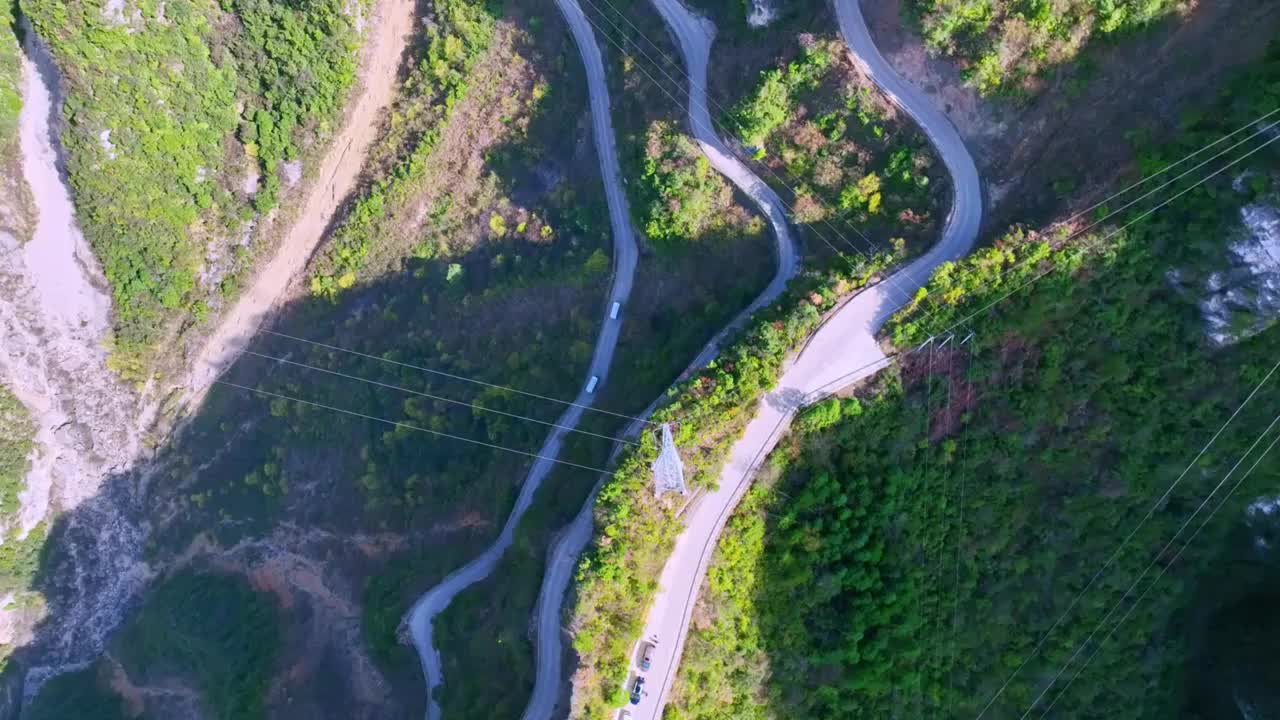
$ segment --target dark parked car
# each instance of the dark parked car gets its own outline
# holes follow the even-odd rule
[[[630,701],[632,705],[639,704],[641,700],[645,681],[644,677],[637,677],[631,690]]]

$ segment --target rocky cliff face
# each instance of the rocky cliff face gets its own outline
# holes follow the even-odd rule
[[[1242,229],[1240,237],[1228,246],[1229,266],[1224,270],[1212,273],[1205,284],[1206,295],[1200,305],[1209,338],[1215,345],[1226,346],[1257,334],[1271,326],[1280,315],[1280,207],[1253,203],[1240,209]]]
[[[55,668],[84,661],[95,653],[123,610],[124,600],[145,581],[149,571],[140,560],[140,534],[133,523],[125,521],[110,499],[98,496],[107,477],[127,471],[144,452],[143,431],[149,413],[140,410],[138,394],[109,369],[107,361],[111,306],[98,266],[77,226],[57,138],[58,80],[51,61],[32,33],[28,32],[22,67],[22,108],[19,120],[20,172],[34,199],[25,238],[0,230],[0,379],[27,408],[36,428],[34,447],[17,517],[0,518],[0,537],[4,543],[20,542],[39,526],[51,527],[55,517],[79,508],[78,520],[63,529],[69,535],[81,534],[90,541],[83,551],[68,556],[70,584],[102,592],[80,593],[77,601],[66,607],[67,621],[46,632],[49,668],[35,668],[36,683]],[[0,625],[11,639],[26,638],[32,618],[18,603],[6,602],[0,610]]]

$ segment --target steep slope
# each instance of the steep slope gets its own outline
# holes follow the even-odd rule
[[[1266,501],[1280,465],[1261,453],[1275,438],[1275,333],[1271,328],[1224,350],[1210,340],[1190,285],[1230,264],[1252,209],[1276,202],[1277,136],[1267,132],[1156,199],[1187,193],[1148,218],[1154,200],[1080,238],[1016,231],[932,279],[923,298],[890,321],[896,346],[908,348],[973,313],[955,342],[906,356],[851,399],[831,399],[800,418],[799,431],[769,462],[781,472],[754,491],[731,521],[710,571],[674,701],[680,718],[879,717],[904,710],[921,716],[1192,717],[1186,657],[1194,643],[1222,655],[1213,640],[1199,640],[1209,615],[1269,586]],[[1174,143],[1138,147],[1151,173],[1279,106],[1275,53],[1243,75]],[[1254,677],[1238,684],[1242,706],[1271,702]],[[1234,160],[1238,163],[1194,190],[1191,183]],[[1170,270],[1180,268],[1190,286],[1171,283]],[[1231,182],[1239,176],[1269,178],[1253,185]],[[1213,704],[1212,693],[1201,692],[1199,713]],[[1227,554],[1239,558],[1230,570],[1216,567]]]

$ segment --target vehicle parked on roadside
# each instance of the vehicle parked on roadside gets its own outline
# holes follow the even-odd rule
[[[641,649],[639,667],[644,671],[649,671],[651,667],[653,654],[655,647],[653,643],[645,640],[641,645]]]
[[[645,679],[643,676],[638,676],[635,680],[630,693],[630,703],[637,706],[640,702],[643,694],[643,690]]]

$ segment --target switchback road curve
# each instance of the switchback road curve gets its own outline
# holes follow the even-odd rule
[[[860,293],[836,313],[813,336],[798,358],[784,371],[776,389],[766,395],[741,438],[733,446],[716,490],[705,494],[686,516],[687,524],[661,574],[658,591],[651,606],[642,637],[659,639],[648,675],[648,694],[631,710],[636,720],[658,720],[673,684],[696,596],[724,523],[749,485],[754,470],[784,433],[796,411],[809,398],[851,384],[883,367],[886,359],[876,340],[876,332],[893,313],[906,304],[939,264],[965,256],[977,238],[982,216],[982,191],[976,167],[958,132],[918,89],[903,79],[889,66],[872,41],[857,0],[834,0],[841,34],[863,71],[888,97],[913,118],[932,143],[952,177],[954,197],[940,240],[927,252],[875,286]],[[653,0],[682,44],[698,41],[695,28],[706,21],[693,15],[676,0]],[[698,68],[690,66],[691,82]]]
[[[443,680],[440,654],[433,644],[433,621],[461,591],[489,575],[512,542],[515,530],[530,504],[537,489],[549,473],[561,449],[565,434],[577,425],[584,410],[592,404],[606,381],[621,327],[622,317],[610,319],[609,310],[615,301],[625,307],[631,292],[638,253],[621,179],[611,122],[609,100],[601,55],[584,17],[574,0],[556,0],[569,23],[586,69],[593,135],[608,205],[614,248],[612,281],[607,300],[601,310],[602,324],[584,381],[584,388],[556,422],[557,427],[549,433],[522,485],[514,506],[500,534],[493,544],[468,564],[452,573],[418,599],[408,616],[409,627],[427,679],[427,720],[439,720],[441,713],[433,695]],[[599,385],[591,394],[584,389],[592,376],[599,377]]]

